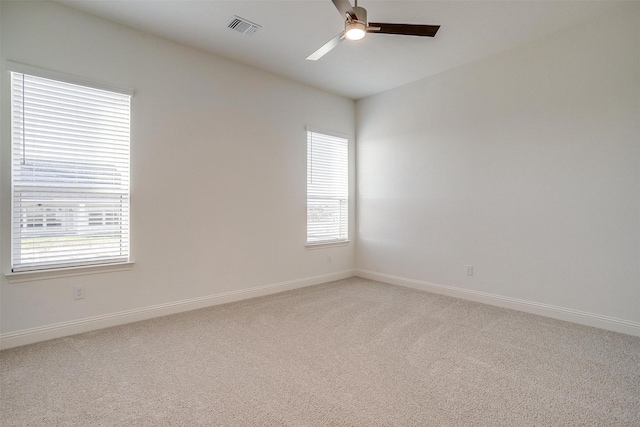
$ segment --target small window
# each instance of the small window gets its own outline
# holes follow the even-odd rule
[[[348,240],[348,192],[348,139],[316,132],[307,131],[307,244],[317,244],[339,242]]]
[[[130,146],[130,95],[93,88],[16,72],[11,72],[12,184],[12,271],[16,272],[129,261],[129,168]]]

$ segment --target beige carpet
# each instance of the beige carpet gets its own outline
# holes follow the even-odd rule
[[[317,426],[324,425],[367,426],[640,426],[640,338],[600,330],[513,311],[356,278],[69,337],[0,352],[1,426],[172,426],[223,425]]]

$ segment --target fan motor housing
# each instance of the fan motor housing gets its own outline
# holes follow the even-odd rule
[[[361,22],[362,23],[366,26],[368,25],[367,16],[367,12],[365,8],[355,6],[353,9],[357,17],[357,22]]]

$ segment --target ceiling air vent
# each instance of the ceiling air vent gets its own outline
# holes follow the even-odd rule
[[[238,16],[234,16],[234,18],[228,23],[227,27],[243,34],[250,35],[256,32],[261,26]]]

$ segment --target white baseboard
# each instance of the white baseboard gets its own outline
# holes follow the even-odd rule
[[[178,301],[81,319],[2,334],[0,334],[0,349],[5,349],[76,334],[148,319],[192,310],[266,295],[342,279],[354,276],[353,269],[337,272],[256,287]]]
[[[613,331],[635,336],[640,336],[640,323],[582,311],[508,297],[482,292],[470,290],[418,280],[405,278],[366,270],[357,270],[353,273],[360,277],[387,283],[426,291],[511,309],[594,327]]]
[[[566,308],[497,295],[395,276],[366,270],[347,270],[338,272],[299,279],[278,283],[173,302],[71,321],[7,333],[0,335],[0,349],[6,349],[76,334],[172,314],[276,293],[346,278],[356,275],[364,278],[488,304],[512,309],[636,336],[640,336],[640,323]]]

